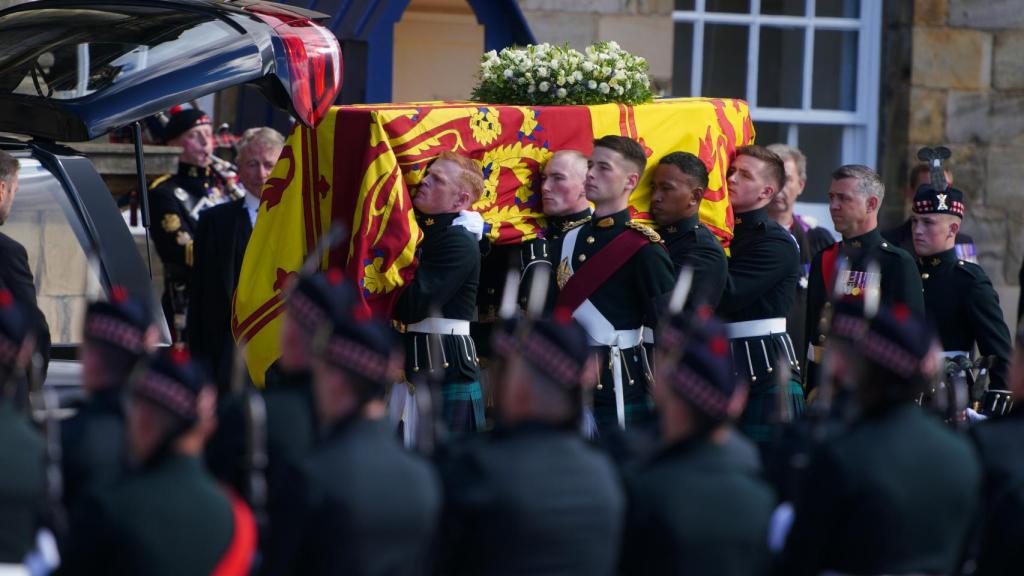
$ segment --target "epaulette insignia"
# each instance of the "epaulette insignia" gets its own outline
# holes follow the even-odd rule
[[[160,176],[153,180],[153,182],[149,184],[149,189],[155,188],[164,182],[171,178],[172,174],[165,174]]]
[[[561,232],[565,233],[586,223],[590,221],[593,217],[589,215],[585,217],[578,220],[567,222],[563,224],[561,228]]]
[[[607,217],[598,221],[596,225],[600,228],[608,228],[612,227],[615,223],[615,219],[611,217]]]
[[[171,233],[178,231],[181,227],[181,222],[180,217],[176,214],[168,213],[163,216],[161,223],[162,227],[166,232]]]
[[[652,243],[658,243],[662,241],[661,236],[655,231],[647,225],[634,221],[627,221],[625,226],[641,233]]]

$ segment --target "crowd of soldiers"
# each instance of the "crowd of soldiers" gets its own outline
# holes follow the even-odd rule
[[[0,405],[0,459],[14,471],[3,489],[0,562],[30,563],[59,554],[60,572],[72,574],[786,574],[1012,574],[1023,565],[1018,543],[1024,532],[1024,455],[1015,434],[1023,431],[1020,408],[1003,415],[961,399],[977,372],[1003,400],[1024,393],[1024,345],[1013,350],[995,292],[981,267],[958,257],[955,244],[965,207],[962,191],[928,182],[915,191],[912,221],[914,256],[882,237],[876,221],[885,190],[876,172],[855,164],[835,170],[827,195],[838,243],[792,213],[806,179],[802,156],[793,148],[748,146],[737,149],[727,176],[734,227],[728,251],[699,218],[709,170],[695,155],[676,151],[657,159],[651,182],[651,215],[660,232],[633,220],[629,201],[650,162],[638,141],[616,135],[595,139],[592,154],[557,150],[545,165],[539,192],[547,226],[537,238],[515,247],[490,246],[472,209],[485,185],[475,161],[447,151],[431,164],[412,199],[423,238],[417,250],[418,267],[388,322],[365,315],[358,288],[337,269],[300,275],[287,290],[279,359],[267,372],[265,388],[225,383],[181,344],[157,351],[153,310],[118,289],[87,309],[81,354],[87,399],[60,427],[61,460],[14,407],[36,343],[27,311],[8,292],[0,291],[0,382],[9,401]],[[166,247],[182,257],[179,283],[192,263],[192,232],[205,222],[171,203],[178,220],[159,215]],[[181,135],[209,126],[204,115],[192,113]],[[164,190],[179,198],[186,181],[172,178]],[[57,536],[55,545],[40,543],[39,527]],[[969,362],[975,345],[983,358],[980,371]]]

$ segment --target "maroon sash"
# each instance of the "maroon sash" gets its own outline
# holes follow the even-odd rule
[[[556,301],[556,308],[566,308],[571,312],[576,310],[586,300],[624,264],[645,245],[651,241],[643,234],[628,227],[580,266],[560,291]],[[599,265],[590,265],[594,262],[599,262]]]
[[[836,243],[822,251],[822,273],[825,289],[826,300],[830,299],[834,293],[834,285],[836,270],[835,271],[840,244]]]

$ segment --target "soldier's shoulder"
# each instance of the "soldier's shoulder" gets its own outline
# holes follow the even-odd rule
[[[651,243],[660,243],[662,239],[659,233],[649,226],[640,222],[630,220],[625,223],[626,229],[633,230],[641,234]]]
[[[957,272],[958,275],[965,277],[972,281],[978,281],[989,282],[990,280],[982,267],[975,263],[965,260],[959,259],[953,267]]]

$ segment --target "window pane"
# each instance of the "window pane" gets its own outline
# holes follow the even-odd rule
[[[829,17],[860,18],[860,0],[816,0],[816,16]]]
[[[750,12],[749,0],[706,0],[705,12],[719,12],[746,13]]]
[[[696,96],[691,89],[691,75],[693,60],[693,23],[680,22],[675,24],[674,31],[672,94],[678,96]]]
[[[774,143],[786,143],[789,124],[768,122],[759,122],[755,121],[754,125],[756,136],[755,143],[762,146],[767,146]]]
[[[60,182],[35,159],[21,157],[19,171],[19,188],[8,220],[2,229],[25,247],[37,289],[37,302],[48,323],[52,344],[73,344],[81,341],[81,326],[90,291],[99,286],[95,272],[90,267],[80,239],[68,218],[74,213]]]
[[[812,108],[819,109],[855,111],[856,107],[858,38],[856,31],[818,30],[815,35],[813,75],[814,81],[812,93]]]
[[[802,16],[805,14],[806,0],[762,0],[761,5],[761,13],[768,15],[783,15]]]
[[[804,47],[804,30],[762,27],[760,31],[758,82],[758,107],[767,107],[802,108],[803,61]]]
[[[749,35],[749,30],[746,26],[711,24],[705,25],[703,52],[704,56],[701,95],[708,97],[733,98],[746,99],[747,56]]]
[[[675,0],[675,10],[685,10],[692,11],[695,6],[695,0]]]
[[[805,202],[827,202],[827,192],[831,182],[831,173],[842,164],[842,137],[845,126],[819,125],[803,125],[798,128],[799,138],[799,147],[807,158],[807,182],[805,190],[800,199]]]

